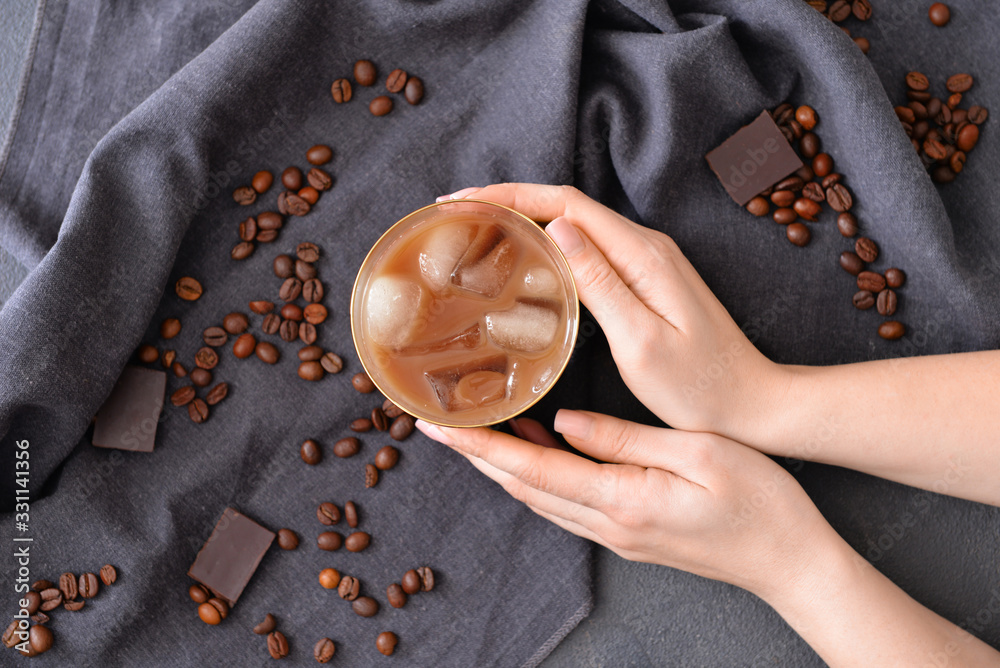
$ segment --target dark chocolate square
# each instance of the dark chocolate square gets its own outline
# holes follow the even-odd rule
[[[166,382],[166,372],[131,366],[126,366],[107,400],[98,411],[92,439],[93,446],[143,452],[153,452],[157,427],[164,402]]]
[[[189,569],[188,575],[208,588],[217,596],[233,607],[274,539],[275,534],[248,517],[230,508],[226,508],[209,538],[199,552]]]
[[[755,121],[739,130],[719,146],[706,155],[706,160],[730,196],[741,206],[760,193],[800,168],[804,165],[765,109]]]

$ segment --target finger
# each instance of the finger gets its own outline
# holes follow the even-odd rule
[[[541,509],[528,505],[531,510],[541,517],[549,521],[563,529],[580,537],[599,544],[610,549],[613,549],[598,534],[586,526],[547,512]]]
[[[710,449],[703,435],[644,425],[592,412],[561,409],[557,412],[554,422],[554,429],[565,437],[570,444],[581,452],[603,461],[666,470],[697,484],[702,484],[706,479],[706,455]]]
[[[512,418],[508,422],[516,436],[524,440],[546,447],[556,448],[566,450],[566,446],[561,443],[540,423],[534,419],[521,417],[523,418]]]
[[[516,478],[529,487],[599,510],[607,503],[606,498],[614,492],[614,471],[599,464],[562,450],[540,446],[488,428],[445,428],[418,420],[417,427],[427,436],[461,452],[481,459],[498,469]]]

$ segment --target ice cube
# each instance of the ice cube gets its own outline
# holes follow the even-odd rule
[[[499,295],[511,274],[516,259],[517,249],[512,240],[506,236],[502,229],[494,225],[488,225],[479,227],[477,235],[460,260],[451,277],[452,282],[457,286],[492,299]]]
[[[536,266],[530,268],[525,272],[524,279],[524,286],[529,293],[537,295],[555,295],[559,289],[559,284],[556,274],[547,268]]]
[[[481,343],[482,335],[480,324],[476,323],[454,335],[421,345],[414,345],[403,348],[400,352],[407,355],[422,355],[449,350],[474,349]]]
[[[485,318],[488,333],[491,339],[502,348],[527,352],[540,352],[551,346],[555,339],[560,319],[560,310],[559,303],[551,300],[535,299],[519,299],[511,309],[504,311],[495,311],[486,313]]]
[[[477,226],[465,224],[441,225],[429,232],[418,256],[420,270],[428,284],[434,291],[440,291],[447,285],[456,266],[469,247],[476,235]]]
[[[516,402],[524,364],[519,360],[516,359],[509,364],[509,370],[506,383],[506,395],[508,400]]]
[[[369,287],[365,308],[368,334],[374,342],[383,346],[398,347],[406,345],[426,323],[426,312],[429,299],[427,291],[416,282],[393,276],[381,276],[374,280]]]
[[[507,357],[503,354],[495,354],[456,365],[428,371],[424,374],[435,393],[442,407],[449,412],[457,412],[495,403],[503,399],[505,395]]]

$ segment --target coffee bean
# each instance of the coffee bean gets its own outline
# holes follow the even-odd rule
[[[255,313],[261,315],[265,315],[269,313],[273,310],[274,306],[273,302],[261,300],[256,301],[250,301],[249,306],[250,310]]]
[[[308,149],[306,153],[306,160],[312,165],[324,165],[332,159],[333,151],[328,145],[318,144]]]
[[[286,254],[280,254],[274,258],[272,265],[273,271],[276,276],[283,279],[286,279],[294,275],[294,262],[290,256]]]
[[[76,601],[72,601],[64,602],[63,607],[65,610],[72,611],[78,611],[85,607],[85,600],[78,600]]]
[[[99,571],[100,578],[104,585],[110,585],[116,582],[117,578],[117,571],[111,564],[105,564]]]
[[[407,82],[404,93],[405,98],[408,103],[412,105],[416,105],[420,103],[424,95],[424,86],[422,80],[417,77],[410,77]]]
[[[916,120],[915,112],[907,106],[897,106],[894,110],[899,120],[906,124],[913,124]]]
[[[361,531],[357,531],[349,534],[344,543],[347,550],[351,552],[359,552],[368,548],[371,541],[371,537],[368,533]]]
[[[339,533],[331,531],[320,533],[317,539],[317,545],[319,549],[326,551],[334,551],[339,550],[343,543],[343,539]]]
[[[317,191],[325,191],[331,188],[333,183],[333,180],[330,174],[319,168],[314,167],[307,173],[307,180],[310,186]]]
[[[354,77],[358,84],[364,86],[370,86],[374,84],[377,76],[377,72],[374,64],[369,60],[358,60],[354,65],[353,71]]]
[[[871,291],[861,290],[854,294],[852,301],[855,307],[860,310],[866,310],[872,307],[875,303],[875,298]]]
[[[262,361],[268,364],[274,364],[278,362],[280,357],[278,350],[273,344],[265,341],[257,342],[255,349],[256,356]]]
[[[258,635],[266,635],[272,632],[276,627],[276,619],[271,613],[267,613],[263,621],[253,627],[253,632]]]
[[[182,327],[180,319],[175,318],[168,318],[163,320],[160,326],[160,336],[164,339],[171,339],[175,337],[180,333]]]
[[[902,337],[905,333],[905,328],[903,324],[897,321],[886,321],[881,324],[878,329],[878,333],[881,338],[888,340],[896,340]]]
[[[22,641],[16,633],[18,631],[19,623],[15,618],[2,634],[2,641],[3,645],[8,648],[13,648]]]
[[[389,427],[389,420],[380,407],[377,407],[372,410],[371,417],[371,421],[375,429],[379,431],[386,431]]]
[[[422,585],[422,581],[420,576],[416,570],[411,569],[411,570],[406,571],[402,579],[402,588],[405,593],[411,595],[415,594],[420,591]]]
[[[925,105],[918,101],[910,101],[907,106],[913,111],[915,119],[919,121],[925,120],[929,117]]]
[[[207,602],[210,597],[210,591],[203,585],[197,583],[190,586],[188,592],[191,599],[196,603],[202,603]]]
[[[418,575],[421,581],[421,591],[428,592],[434,589],[435,581],[434,573],[431,568],[424,566],[416,569]]]
[[[386,631],[378,634],[376,641],[376,647],[380,653],[386,656],[392,655],[398,642],[398,637],[392,632]]]
[[[81,597],[86,598],[91,598],[97,595],[99,587],[99,582],[98,577],[93,573],[87,572],[81,574],[78,579],[78,592]]]
[[[935,2],[930,7],[928,11],[929,20],[930,20],[932,24],[938,27],[944,27],[950,20],[950,10],[948,6],[940,2]]]
[[[38,624],[46,624],[50,622],[50,616],[40,611],[30,616],[31,620]]]
[[[230,334],[237,335],[245,332],[249,325],[248,317],[245,314],[237,312],[233,312],[226,315],[223,320],[223,329]]]
[[[324,289],[321,282],[315,278],[307,279],[303,284],[301,296],[308,302],[313,303],[320,302],[324,296]]]
[[[232,194],[233,200],[238,204],[242,206],[246,206],[254,203],[256,199],[257,193],[253,188],[246,186],[242,186],[235,189]]]
[[[297,278],[293,276],[286,279],[283,283],[279,291],[279,298],[286,302],[290,302],[295,300],[300,296],[302,288],[302,282]]]
[[[857,276],[857,285],[859,290],[867,290],[873,293],[881,292],[886,286],[885,278],[880,274],[870,271],[862,271]]]
[[[867,38],[863,37],[854,37],[853,40],[862,52],[864,54],[868,54],[871,46],[870,42]]]
[[[207,602],[207,604],[215,609],[219,616],[220,620],[227,618],[229,611],[229,605],[224,601],[215,597],[211,597]]]
[[[44,612],[49,612],[62,604],[63,600],[62,594],[60,590],[53,587],[41,591],[40,594],[42,601],[39,607]]]
[[[968,121],[979,126],[986,121],[988,117],[988,110],[985,108],[978,105],[974,105],[969,108],[967,115]]]
[[[814,182],[811,182],[802,189],[802,197],[817,203],[825,202],[825,196],[823,188],[818,184]]]
[[[315,278],[317,274],[317,269],[313,264],[300,260],[295,260],[295,276],[304,282]]]
[[[176,351],[172,350],[164,350],[161,359],[161,363],[164,368],[171,368],[175,360],[176,356]]]
[[[231,251],[231,258],[238,261],[243,260],[250,256],[253,252],[255,248],[254,244],[249,241],[241,241],[234,246]]]
[[[855,243],[855,252],[863,261],[868,263],[875,262],[879,254],[879,250],[877,244],[872,240],[866,237],[859,237]]]
[[[928,157],[934,160],[943,160],[946,156],[946,147],[942,142],[929,136],[923,143],[923,150]]]
[[[221,622],[223,618],[218,609],[207,601],[198,606],[198,614],[200,619],[205,623],[211,625],[217,625]]]
[[[839,183],[826,190],[826,199],[831,208],[840,213],[848,211],[853,205],[853,199],[849,190],[842,184]]]
[[[137,352],[138,357],[141,362],[148,364],[154,363],[159,359],[160,355],[159,351],[155,347],[145,343],[144,345],[140,346]]]
[[[52,582],[45,579],[41,579],[34,582],[31,586],[31,590],[35,591],[40,592],[45,589],[51,588],[55,586]]]
[[[934,121],[940,126],[944,126],[952,121],[952,111],[948,106],[942,105],[938,114],[934,117]]]
[[[45,626],[41,625],[33,625],[29,630],[29,644],[33,656],[39,655],[51,649],[53,642],[53,634],[51,630]]]
[[[906,276],[904,272],[897,268],[891,268],[886,270],[885,274],[886,283],[888,287],[896,289],[902,287],[906,280]]]
[[[237,338],[233,346],[233,355],[239,359],[244,359],[253,354],[256,343],[255,337],[249,333],[244,333]]]
[[[810,222],[815,222],[817,217],[821,211],[820,205],[816,202],[810,199],[804,197],[796,200],[793,207],[798,216]]]
[[[337,104],[349,102],[352,96],[352,88],[349,80],[342,78],[335,80],[331,87],[331,93],[334,100]]]
[[[276,239],[278,234],[278,230],[260,230],[257,235],[256,240],[261,243],[268,243],[272,242]]]
[[[932,99],[932,95],[926,91],[920,91],[908,90],[906,94],[907,99],[920,102],[926,104]],[[928,113],[929,117],[935,115],[928,112]]]
[[[323,350],[319,346],[313,345],[309,345],[302,348],[298,351],[298,357],[300,361],[317,361],[323,356]]]
[[[338,587],[338,593],[341,598],[345,600],[352,601],[356,600],[359,594],[360,588],[360,582],[355,578],[351,576],[343,576]]]
[[[837,222],[838,229],[842,236],[850,238],[855,236],[858,233],[859,229],[856,217],[847,211],[838,215]]]
[[[333,352],[326,352],[320,361],[321,365],[325,372],[333,374],[339,373],[343,368],[343,363],[341,358]]]
[[[219,403],[227,397],[229,388],[227,383],[223,382],[213,387],[206,395],[206,402],[208,406],[213,406]]]
[[[392,438],[397,441],[402,441],[409,437],[415,429],[415,422],[412,416],[404,413],[393,420],[389,433]]]
[[[360,443],[356,437],[345,437],[337,441],[333,448],[334,454],[338,457],[345,458],[353,456],[359,451]]]
[[[779,207],[790,207],[794,202],[796,198],[795,194],[789,190],[776,190],[770,197],[772,203]]]
[[[187,376],[187,370],[180,362],[176,361],[171,365],[171,369],[176,377],[183,377]]]
[[[322,587],[326,589],[336,589],[341,581],[340,573],[335,568],[325,568],[319,572],[319,582]]]
[[[883,290],[878,294],[877,303],[877,309],[880,315],[886,316],[890,316],[894,315],[897,309],[898,302],[898,298],[895,291],[887,288]]]
[[[399,450],[390,445],[386,445],[379,450],[376,454],[375,461],[375,466],[379,469],[384,471],[392,469],[397,463],[399,458]]]
[[[289,648],[287,640],[283,634],[279,631],[272,631],[267,638],[267,645],[270,656],[274,659],[281,659],[289,655]]]
[[[203,331],[203,341],[207,346],[216,347],[224,345],[228,339],[228,334],[222,327],[212,326]]]
[[[325,373],[319,362],[315,361],[306,361],[299,364],[298,371],[299,378],[309,381],[319,381],[324,377]]]
[[[316,204],[319,198],[319,191],[311,185],[302,188],[297,192],[297,196],[306,202],[309,206]],[[304,213],[294,215],[305,215]]]
[[[262,194],[270,188],[273,182],[273,176],[270,171],[262,170],[254,174],[251,183],[252,188],[259,194]]]
[[[967,153],[973,149],[977,143],[980,135],[979,126],[974,124],[967,124],[959,131],[956,143],[959,150]]]
[[[210,371],[199,367],[192,370],[190,377],[191,382],[198,387],[205,387],[212,382],[212,375]]]
[[[774,221],[779,224],[786,225],[793,223],[797,219],[797,215],[794,209],[786,207],[775,209],[773,216]]]
[[[315,645],[313,651],[314,659],[319,663],[324,664],[329,662],[335,654],[335,645],[333,641],[324,637],[319,640]]]
[[[309,322],[300,322],[298,328],[298,338],[304,343],[308,345],[314,344],[317,339],[318,335],[315,325]],[[321,365],[319,369],[323,369]]]
[[[299,260],[309,263],[315,263],[320,258],[320,249],[316,244],[309,242],[302,242],[296,248],[296,255]]]
[[[212,348],[206,347],[201,347],[196,353],[195,358],[195,362],[198,367],[208,370],[214,369],[217,365],[219,360],[217,353]],[[220,330],[224,336],[225,332],[220,329]]]
[[[298,325],[295,321],[286,319],[282,321],[278,331],[281,339],[287,342],[295,341],[298,337]]]
[[[293,303],[287,303],[280,309],[280,314],[284,319],[297,322],[303,320],[303,312],[301,307]]]
[[[175,292],[180,298],[189,301],[196,301],[203,293],[202,285],[196,279],[189,277],[182,277],[175,283]]]
[[[753,198],[747,203],[746,208],[748,212],[755,216],[760,217],[767,215],[770,209],[768,202],[764,197],[758,196]]]
[[[24,608],[27,612],[29,616],[37,613],[42,601],[40,593],[36,591],[29,591],[23,596],[23,600],[28,604]]]
[[[281,180],[284,187],[290,191],[297,191],[303,186],[303,176],[302,172],[298,167],[290,166],[282,172]]]
[[[855,17],[861,21],[865,21],[869,20],[872,14],[872,8],[869,0],[854,0],[852,6],[852,11]]]
[[[369,377],[365,372],[359,372],[352,377],[352,385],[359,393],[367,394],[375,391],[376,387]]]
[[[799,143],[800,152],[804,158],[811,160],[817,156],[820,153],[821,143],[818,136],[813,133],[809,132],[804,134]]]
[[[407,81],[407,73],[403,70],[397,68],[390,72],[386,81],[386,89],[391,93],[398,93],[404,89]]]
[[[388,586],[386,591],[389,604],[395,608],[401,608],[407,603],[407,596],[402,587],[398,583],[393,583]]]
[[[62,595],[64,601],[71,601],[76,599],[78,593],[77,576],[70,572],[62,574],[59,579],[59,589]]]
[[[292,530],[285,528],[281,528],[277,534],[278,544],[281,549],[286,550],[295,550],[299,544],[299,538]]]
[[[828,19],[837,23],[844,21],[851,15],[851,6],[848,0],[836,0],[832,2],[828,11]]]
[[[369,105],[369,110],[372,115],[377,116],[383,116],[387,114],[392,110],[393,104],[392,99],[384,95],[374,98]]]
[[[843,251],[840,256],[840,266],[848,273],[855,276],[859,275],[864,269],[864,263],[856,253],[851,251]]]
[[[341,514],[340,509],[334,504],[330,502],[323,502],[317,507],[316,514],[318,521],[325,526],[332,526],[340,522]]]
[[[783,179],[773,186],[774,191],[785,190],[794,192],[798,192],[802,190],[805,184],[803,179],[796,175],[792,175]]]
[[[935,183],[944,184],[950,183],[954,181],[956,175],[954,171],[952,171],[950,167],[946,165],[941,165],[932,170],[931,177]]]
[[[196,396],[196,391],[194,387],[189,385],[179,388],[171,394],[171,404],[177,407],[184,406],[193,401]]]
[[[187,405],[189,417],[195,424],[200,424],[207,420],[209,416],[209,410],[207,405],[201,398],[197,398]]]
[[[378,474],[378,470],[373,464],[366,464],[365,471],[365,488],[371,488],[377,485],[379,476]]]
[[[264,333],[271,335],[278,333],[281,325],[281,317],[273,313],[266,315],[262,322],[261,328]]]
[[[954,93],[963,93],[969,90],[972,86],[974,82],[971,75],[963,73],[953,75],[947,79],[946,86],[949,92]]]
[[[352,608],[356,614],[362,617],[370,617],[375,615],[378,611],[378,603],[373,599],[367,596],[363,596],[355,599],[352,604]]]
[[[300,457],[305,463],[311,466],[319,464],[322,458],[322,451],[320,446],[314,439],[307,439],[302,444],[300,448]]]
[[[349,527],[353,528],[357,528],[358,524],[358,519],[357,508],[353,501],[349,501],[345,503],[344,512],[345,519]]]
[[[832,157],[825,153],[820,153],[814,157],[812,163],[812,168],[817,177],[823,178],[832,172],[834,165]],[[829,202],[829,193],[827,193],[827,199]]]
[[[257,234],[257,226],[256,221],[253,217],[249,217],[239,224],[238,233],[241,240],[245,242],[250,242],[254,240]]]
[[[369,418],[357,418],[350,423],[349,428],[353,431],[361,433],[370,431],[373,426]]]

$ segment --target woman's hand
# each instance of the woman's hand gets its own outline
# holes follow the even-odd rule
[[[602,461],[595,462],[555,446],[555,441],[536,422],[520,418],[518,430],[544,446],[486,428],[472,429],[441,428],[418,420],[417,427],[430,437],[453,448],[535,512],[567,530],[605,546],[627,559],[662,564],[734,584],[766,597],[777,587],[793,586],[817,550],[840,541],[792,476],[764,455],[720,436],[645,426],[594,413],[562,410],[557,415],[554,426],[577,450]]]
[[[565,254],[574,275],[580,297],[605,332],[622,377],[635,396],[669,425],[687,430],[711,431],[733,437],[749,425],[765,418],[783,384],[777,367],[756,350],[668,235],[635,224],[570,187],[523,184],[502,184],[479,188],[468,188],[441,199],[473,197],[509,206],[540,222],[549,222],[545,229]]]

